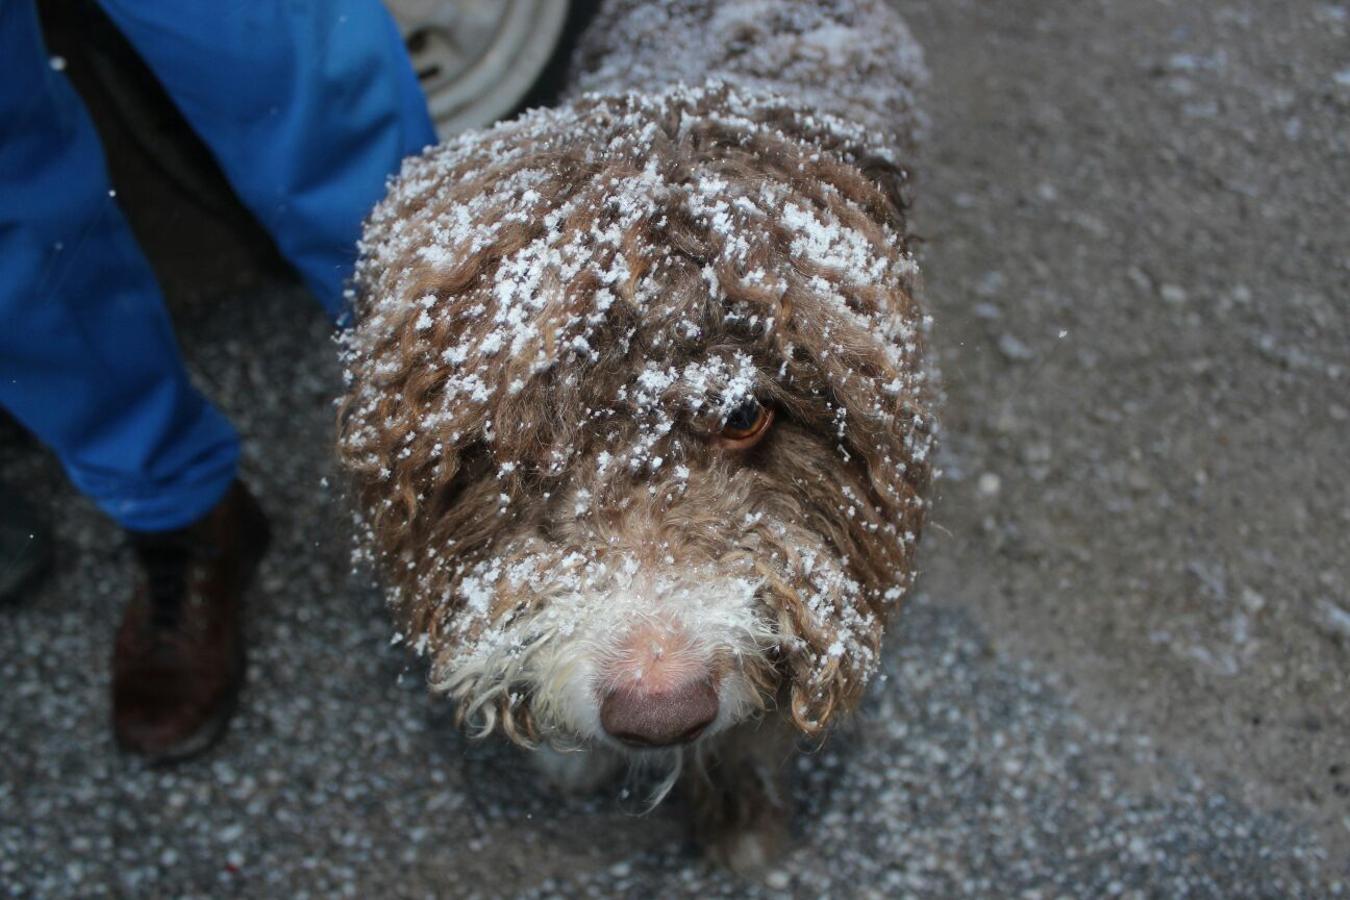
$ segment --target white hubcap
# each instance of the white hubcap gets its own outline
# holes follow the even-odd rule
[[[569,0],[386,0],[404,38],[441,139],[473,128],[485,126],[514,110],[545,67],[560,38],[567,15]]]

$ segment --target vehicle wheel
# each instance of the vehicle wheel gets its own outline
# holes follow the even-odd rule
[[[515,111],[548,65],[562,38],[569,14],[570,0],[386,0],[403,36],[441,139],[473,128],[485,126]]]

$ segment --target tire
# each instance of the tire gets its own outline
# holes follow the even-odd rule
[[[427,98],[433,120],[441,139],[489,124],[516,111],[552,63],[568,29],[573,3],[568,0],[386,0],[408,47],[413,65]]]

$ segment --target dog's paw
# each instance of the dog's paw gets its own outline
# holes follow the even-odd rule
[[[560,751],[542,746],[531,754],[535,769],[559,792],[570,794],[585,794],[594,792],[615,776],[621,761],[618,756],[603,749]]]
[[[787,842],[788,833],[785,823],[762,820],[751,827],[728,830],[720,834],[706,845],[708,854],[713,860],[740,877],[771,884],[781,879],[777,865],[781,858]]]

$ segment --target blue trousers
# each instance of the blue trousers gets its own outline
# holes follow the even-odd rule
[[[0,404],[56,452],[74,484],[115,520],[134,531],[174,529],[200,518],[222,497],[235,476],[239,441],[228,421],[189,383],[159,288],[112,194],[99,140],[82,102],[44,50],[34,0],[0,0]],[[362,221],[403,158],[435,141],[430,118],[395,25],[378,0],[257,0],[201,3],[158,0],[101,0],[101,5],[149,66],[191,126],[207,144],[235,190],[335,319],[343,316],[343,285],[350,272]]]

